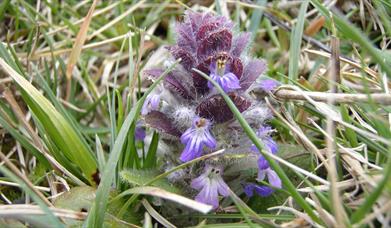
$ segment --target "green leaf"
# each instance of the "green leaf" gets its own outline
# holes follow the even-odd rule
[[[123,181],[127,182],[132,185],[138,186],[142,186],[146,185],[150,182],[157,176],[160,174],[157,170],[141,170],[133,169],[131,170],[124,170],[120,172],[120,176]],[[150,185],[155,186],[171,192],[179,194],[180,190],[168,182],[167,179],[159,179]]]

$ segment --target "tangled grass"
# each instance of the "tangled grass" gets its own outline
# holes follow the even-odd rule
[[[156,1],[152,0],[130,1],[45,1],[3,0],[0,4],[0,141],[0,225],[6,227],[63,227],[67,226],[180,227],[190,226],[205,227],[389,227],[391,219],[391,158],[391,118],[390,111],[391,99],[389,79],[391,75],[391,4],[383,0],[335,1],[331,0],[275,1]],[[171,64],[154,83],[142,76],[143,70],[169,59],[163,46],[173,44],[175,39],[175,22],[181,20],[184,10],[210,12],[230,18],[236,25],[236,30],[250,32],[253,44],[248,48],[252,55],[266,60],[268,69],[265,75],[279,82],[281,86],[268,94],[252,94],[264,101],[275,116],[270,124],[276,129],[273,138],[280,146],[279,155],[270,155],[270,160],[284,186],[269,197],[247,197],[240,189],[240,183],[230,184],[229,196],[221,200],[221,206],[215,211],[211,206],[193,200],[194,192],[186,190],[186,183],[173,185],[170,180],[188,167],[196,167],[201,162],[223,154],[225,148],[175,166],[166,165],[164,154],[167,149],[163,134],[147,126],[145,141],[137,141],[134,136],[144,101],[180,60]],[[225,101],[243,130],[260,150],[264,147],[229,97],[220,89]],[[252,176],[253,170],[246,165],[252,158],[236,163],[241,170],[231,169],[231,173],[248,172]]]

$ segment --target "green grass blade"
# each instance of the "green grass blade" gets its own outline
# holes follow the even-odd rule
[[[147,155],[145,161],[144,168],[151,168],[155,166],[156,162],[156,154],[158,146],[159,139],[159,135],[156,131],[155,133],[154,131],[150,146],[149,147]]]
[[[289,59],[289,79],[292,81],[296,81],[298,77],[299,63],[301,48],[303,32],[305,17],[305,13],[306,13],[309,2],[309,0],[305,0],[301,5],[296,25],[292,28],[291,38],[290,42]]]
[[[253,11],[250,21],[249,31],[252,33],[251,36],[251,40],[254,40],[257,34],[257,31],[259,27],[263,13],[263,10],[258,8],[255,8]],[[260,6],[264,6],[265,5],[267,1],[265,0],[257,0],[256,5]]]

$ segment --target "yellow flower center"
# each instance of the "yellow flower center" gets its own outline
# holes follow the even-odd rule
[[[218,75],[220,76],[224,76],[225,72],[226,62],[227,64],[227,59],[225,58],[218,58],[216,62],[217,72]]]

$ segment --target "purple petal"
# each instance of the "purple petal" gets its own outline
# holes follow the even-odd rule
[[[160,95],[153,94],[151,97],[150,101],[149,105],[150,103],[151,110],[157,110],[159,108],[160,102],[161,98],[160,100]]]
[[[211,132],[206,132],[204,135],[204,141],[205,145],[212,149],[216,148],[217,144],[216,140],[213,137],[210,133]]]
[[[192,128],[187,129],[183,134],[182,134],[180,139],[182,144],[186,144],[187,142],[191,140],[192,137],[194,137],[193,135],[195,134],[195,130]]]
[[[151,104],[150,104],[152,97],[152,95],[148,95],[143,104],[143,106],[141,110],[141,115],[143,115],[143,116],[148,114],[152,109],[151,108]]]
[[[201,142],[199,138],[194,138],[186,144],[185,148],[182,153],[180,157],[180,159],[183,163],[184,162],[190,161],[201,156],[202,154],[202,146]]]
[[[270,169],[268,169],[267,172],[268,181],[270,184],[271,185],[276,188],[282,188],[282,184],[281,180],[278,176],[274,170]]]
[[[262,197],[266,197],[271,195],[274,191],[273,189],[267,186],[262,186],[256,185],[254,189],[255,189],[256,193]]]
[[[254,188],[255,184],[251,183],[249,183],[245,185],[244,188],[244,193],[248,196],[246,197],[251,197],[253,196]]]
[[[264,79],[266,80],[262,80],[259,84],[259,87],[264,91],[266,92],[270,92],[274,90],[279,84],[278,82],[272,79]]]
[[[272,128],[271,127],[266,125],[262,125],[257,131],[257,135],[258,137],[263,138],[269,135],[269,134],[272,130]]]
[[[174,136],[179,137],[181,134],[178,129],[177,129],[173,126],[172,122],[164,113],[157,111],[152,111],[148,114],[144,116],[146,124],[150,126],[152,128],[154,128],[164,133],[166,133]]]
[[[141,141],[143,141],[146,135],[145,129],[143,127],[140,122],[137,122],[135,130],[135,139]]]
[[[219,23],[211,22],[202,25],[197,32],[196,36],[196,40],[200,41],[206,38],[212,33],[216,31],[216,30],[220,28],[220,24]]]
[[[180,156],[180,160],[183,162],[187,162],[195,159],[196,158],[200,157],[202,154],[202,152],[200,151],[195,151],[193,147],[192,148],[193,144],[191,143],[187,143],[189,144],[186,144],[185,148],[182,152]]]
[[[226,103],[222,96],[219,94],[210,97],[201,102],[197,108],[196,111],[200,116],[212,120],[217,123],[222,123],[232,119],[234,115],[226,104]],[[229,96],[241,113],[246,110],[251,106],[250,101],[234,92],[230,92],[232,93],[228,93]]]
[[[263,157],[265,156],[260,155],[258,159],[258,169],[260,170],[264,170],[269,168],[269,164],[267,160]]]
[[[258,173],[257,178],[258,181],[263,181],[265,179],[266,175],[266,173],[268,169],[264,170],[265,169],[258,169]]]
[[[204,14],[190,11],[186,11],[185,14],[185,22],[186,24],[189,28],[189,33],[192,33],[195,37],[196,33],[196,32],[199,28],[200,24],[202,24],[204,19],[206,19],[212,15],[206,14]]]
[[[216,81],[222,88],[225,92],[229,92],[236,89],[240,88],[239,81],[237,77],[232,73],[228,73],[223,76],[215,75],[217,74],[212,74],[210,75],[212,79]],[[215,86],[210,82],[208,82],[208,86],[209,88],[213,88]]]
[[[191,187],[198,190],[203,188],[206,185],[210,183],[208,183],[209,179],[208,179],[206,174],[203,174],[198,177],[192,180],[191,185]]]
[[[265,61],[256,59],[251,61],[244,67],[243,74],[240,80],[240,83],[242,90],[247,90],[255,81],[266,69],[266,63]]]
[[[263,186],[257,185],[253,183],[249,183],[245,185],[244,190],[245,194],[249,197],[252,197],[255,189],[255,192],[262,197],[266,197],[272,194],[274,191],[273,189],[267,186]]]
[[[249,43],[250,37],[251,37],[251,33],[242,33],[232,39],[234,40],[232,42],[231,54],[234,56],[240,56],[240,55]]]
[[[226,197],[229,196],[230,192],[229,193],[229,188],[222,178],[220,177],[215,179],[216,182],[219,194]]]
[[[218,191],[216,186],[214,185],[208,184],[204,186],[204,187],[201,191],[196,197],[195,200],[199,202],[205,203],[213,206],[214,209],[218,207],[219,203],[218,198]]]
[[[239,81],[239,80],[235,74],[231,73],[227,73],[222,77],[223,83],[222,81],[223,86],[225,84],[226,89],[227,89],[231,90],[240,88]],[[228,92],[227,90],[226,92]]]
[[[274,154],[276,154],[278,150],[278,144],[270,137],[268,137],[263,140],[263,141],[266,147],[269,151],[270,152]]]
[[[141,110],[141,115],[146,115],[150,112],[159,109],[161,97],[160,99],[160,93],[158,93],[152,92],[152,93],[148,95],[143,104],[143,106]]]
[[[196,40],[199,41],[203,40],[207,38],[212,34],[217,32],[220,30],[230,30],[233,28],[233,24],[231,21],[224,17],[220,16],[214,16],[210,14],[206,14],[203,20],[198,29],[196,36]]]

